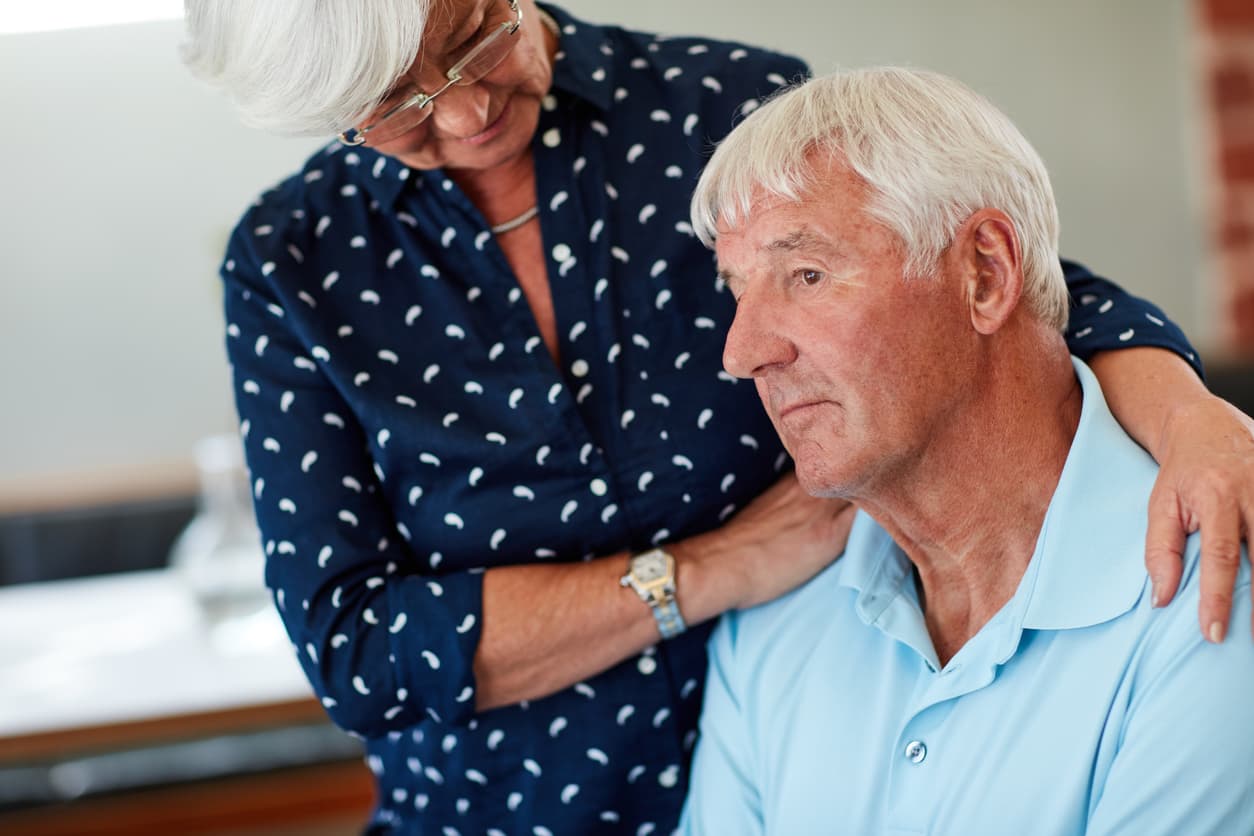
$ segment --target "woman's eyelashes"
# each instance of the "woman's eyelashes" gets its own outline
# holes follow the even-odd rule
[[[471,30],[449,53],[450,58],[455,58],[459,60],[486,37],[495,27],[497,21],[493,20],[491,15],[485,13]]]
[[[489,29],[485,22],[472,31],[468,36],[460,41],[450,52],[450,58],[455,58],[458,60],[466,54],[478,43]]]

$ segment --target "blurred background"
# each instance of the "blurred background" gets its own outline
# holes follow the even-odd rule
[[[321,140],[275,138],[240,126],[226,101],[191,78],[178,61],[179,19],[0,35],[0,106],[11,126],[0,139],[0,180],[8,197],[0,205],[0,372],[5,394],[0,437],[0,511],[51,510],[122,498],[193,492],[193,441],[234,430],[216,272],[229,228],[258,192],[297,168]],[[876,63],[910,63],[951,73],[980,89],[1014,118],[1050,166],[1063,218],[1063,252],[1166,308],[1208,358],[1254,350],[1254,270],[1236,256],[1254,248],[1254,71],[1250,4],[1234,0],[1057,0],[1052,3],[901,0],[730,4],[713,0],[637,0],[629,7],[604,0],[578,0],[570,8],[586,18],[669,32],[704,32],[792,51],[807,59],[816,71]],[[178,12],[179,4],[149,0],[146,5]]]
[[[293,764],[261,756],[278,748],[307,754],[300,766],[356,762],[354,742],[327,734],[282,638],[260,621],[253,632],[226,633],[191,590],[146,573],[160,569],[204,501],[204,460],[197,467],[197,441],[235,432],[216,272],[229,230],[256,193],[293,171],[323,140],[275,138],[240,126],[226,101],[191,78],[179,62],[181,3],[157,0],[105,4],[48,0],[40,5],[7,3],[0,10],[0,105],[9,125],[0,139],[0,352],[0,637],[0,682],[30,684],[0,699],[0,831],[83,832],[112,818],[91,806],[166,787],[201,787],[245,772],[290,778]],[[937,69],[966,81],[1007,111],[1041,153],[1052,175],[1062,218],[1062,252],[1162,306],[1200,348],[1215,391],[1254,412],[1254,4],[1246,0],[948,0],[830,0],[732,4],[722,0],[570,0],[567,9],[588,20],[676,34],[698,33],[760,44],[801,55],[818,72],[867,64],[902,63]],[[179,823],[179,832],[283,831],[288,814],[261,804],[226,822]],[[151,628],[135,620],[129,640],[116,636],[146,609],[164,613],[163,675],[154,679],[126,653],[152,651]],[[345,797],[337,813],[352,823],[366,802],[367,783],[354,770],[329,780]],[[186,691],[165,704],[151,695],[192,645],[206,656],[182,677]],[[195,758],[174,746],[221,742],[213,769],[178,771]],[[117,687],[106,711],[74,712],[68,696],[98,694]],[[59,766],[121,753],[149,753],[125,768],[110,760],[49,777]],[[45,814],[51,807],[89,810],[71,830],[57,831]],[[279,744],[264,735],[295,728],[306,736]],[[196,719],[191,726],[160,726],[171,716]],[[322,832],[306,821],[290,832]],[[218,686],[198,682],[210,670]],[[89,586],[108,576],[115,586]]]

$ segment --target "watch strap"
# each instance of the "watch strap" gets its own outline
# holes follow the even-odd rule
[[[654,600],[650,605],[660,633],[663,639],[671,639],[683,633],[687,628],[674,597],[661,601]]]

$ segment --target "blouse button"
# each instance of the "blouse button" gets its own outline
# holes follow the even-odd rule
[[[572,256],[572,249],[565,243],[558,243],[553,247],[551,252],[554,260],[560,263],[563,263]]]
[[[917,764],[921,763],[925,759],[927,752],[926,746],[923,742],[915,740],[907,744],[904,751],[905,757],[913,763]]]
[[[590,486],[591,492],[598,497],[603,496],[607,493],[608,489],[607,483],[603,479],[597,478],[591,481]]]
[[[578,359],[573,362],[571,366],[571,371],[574,376],[578,378],[584,378],[589,372],[590,368],[588,363],[582,359]]]
[[[643,674],[647,675],[651,674],[656,670],[657,662],[650,656],[642,656],[638,659],[637,666],[639,671]]]

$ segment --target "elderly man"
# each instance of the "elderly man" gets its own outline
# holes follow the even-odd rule
[[[1063,344],[1068,301],[1057,258],[1057,214],[1044,164],[1005,116],[960,83],[929,73],[885,68],[812,79],[760,108],[726,139],[705,171],[693,200],[694,229],[716,249],[720,274],[739,304],[723,357],[730,373],[752,379],[809,493],[854,499],[860,509],[844,558],[788,597],[725,617],[711,640],[711,667],[684,828],[688,833],[1009,834],[1246,834],[1254,832],[1254,721],[1247,696],[1254,687],[1254,649],[1245,630],[1219,645],[1205,643],[1192,618],[1198,598],[1197,538],[1189,542],[1180,602],[1157,610],[1140,561],[1155,465],[1112,418],[1095,377]],[[1248,567],[1244,561],[1236,598],[1240,618],[1250,618]]]

